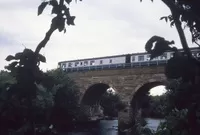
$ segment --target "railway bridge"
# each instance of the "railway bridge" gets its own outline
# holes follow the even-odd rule
[[[123,68],[116,68],[112,69],[108,68],[104,69],[103,67],[97,70],[84,71],[68,72],[68,76],[73,79],[77,83],[81,90],[81,96],[80,103],[88,106],[84,109],[88,111],[91,117],[91,118],[95,118],[100,119],[103,114],[101,109],[98,109],[98,105],[94,107],[100,99],[103,94],[110,88],[113,88],[118,94],[123,101],[129,103],[129,106],[126,107],[125,110],[118,112],[118,126],[120,130],[123,130],[129,127],[126,126],[131,124],[128,123],[131,123],[133,114],[133,110],[131,106],[130,107],[130,103],[134,102],[135,97],[133,96],[140,95],[136,93],[141,93],[141,91],[148,91],[152,88],[159,85],[164,85],[168,82],[164,74],[164,70],[165,64],[161,63],[163,64],[155,64],[150,66],[149,64],[145,65],[146,66],[129,67],[123,66]]]
[[[136,92],[142,89],[148,89],[148,90],[156,86],[161,85],[165,85],[166,81],[166,78],[164,74],[164,66],[162,63],[161,65],[157,64],[159,65],[147,66],[140,66],[129,68],[125,68],[103,69],[97,70],[72,72],[68,72],[68,76],[74,80],[77,84],[81,90],[81,97],[80,102],[86,104],[95,104],[104,92],[106,92],[108,88],[111,88],[115,90],[120,96],[122,100],[126,102],[130,102]]]

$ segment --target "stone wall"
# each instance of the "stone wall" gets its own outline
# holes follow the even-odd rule
[[[118,92],[121,97],[125,102],[129,102],[132,98],[133,94],[143,85],[147,83],[152,82],[158,81],[165,82],[166,78],[164,74],[164,67],[162,66],[152,66],[150,67],[139,67],[130,69],[126,69],[106,70],[87,71],[83,72],[76,72],[68,73],[69,77],[70,77],[75,80],[76,84],[77,83],[81,90],[82,94],[82,96],[89,87],[95,84],[99,83],[103,83],[107,84]]]

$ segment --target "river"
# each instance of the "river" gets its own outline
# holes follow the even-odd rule
[[[84,132],[71,132],[67,134],[61,134],[64,135],[118,135],[118,120],[101,120],[95,129],[94,127],[86,129]],[[162,120],[163,119],[158,119],[146,118],[147,124],[148,122],[147,127],[149,127],[151,129],[155,131],[157,128],[159,124]]]

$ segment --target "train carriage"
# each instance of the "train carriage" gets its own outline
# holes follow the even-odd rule
[[[164,54],[151,60],[150,59],[150,54],[146,53],[137,53],[121,55],[110,56],[93,58],[83,59],[76,60],[64,61],[58,63],[59,68],[62,68],[63,70],[70,71],[74,71],[93,70],[103,69],[122,68],[127,68],[141,66],[146,66],[166,64],[168,59],[169,60],[172,56],[173,57],[174,52],[165,52]],[[199,59],[200,57],[200,49],[198,48],[191,48],[192,55],[197,58]],[[179,51],[183,53],[184,56],[184,54],[183,50],[180,49]]]

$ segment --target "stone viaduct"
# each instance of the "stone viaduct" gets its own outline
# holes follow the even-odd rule
[[[68,73],[68,76],[73,79],[77,83],[81,90],[82,96],[81,100],[88,100],[88,102],[93,102],[89,100],[96,100],[110,87],[112,87],[120,96],[122,100],[126,102],[130,102],[131,101],[133,97],[135,92],[142,88],[148,89],[148,90],[158,85],[164,85],[166,82],[166,78],[164,74],[164,65],[156,65],[154,66],[148,66],[129,68],[104,70],[104,69],[100,70],[86,71],[76,72],[72,72]]]

